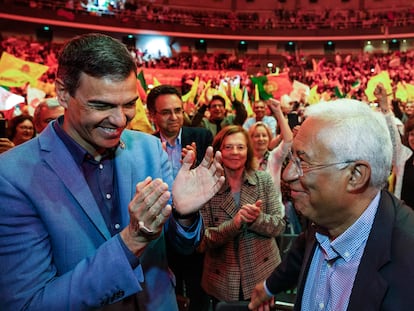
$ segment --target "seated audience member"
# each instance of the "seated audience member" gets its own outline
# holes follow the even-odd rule
[[[229,301],[248,300],[255,284],[269,274],[280,263],[281,259],[275,237],[284,232],[285,224],[283,217],[283,206],[271,177],[267,172],[255,170],[254,165],[253,152],[248,134],[241,126],[231,125],[222,129],[214,138],[213,147],[215,151],[221,151],[226,182],[211,200],[207,202],[201,210],[205,229],[204,236],[200,245],[200,251],[205,252],[205,257],[202,281],[202,285],[205,290],[212,298],[214,305],[220,301]]]
[[[411,311],[414,305],[414,296],[406,281],[414,278],[414,212],[390,193],[382,189],[387,181],[392,163],[392,142],[383,116],[363,102],[347,99],[311,105],[306,112],[306,118],[294,139],[289,163],[283,174],[283,179],[289,183],[295,207],[303,216],[309,219],[310,224],[294,243],[283,261],[264,281],[258,283],[252,293],[249,309],[254,310],[268,302],[271,297],[279,292],[298,286],[294,310],[333,310],[337,311],[384,310]]]
[[[57,99],[53,98],[47,98],[40,102],[38,106],[35,109],[33,118],[35,129],[38,134],[42,132],[50,122],[58,117],[64,113],[64,108],[59,103]]]
[[[23,114],[11,119],[8,126],[9,132],[9,137],[10,141],[12,141],[15,146],[19,145],[35,137],[36,136],[36,132],[34,128],[33,117],[29,115]]]
[[[134,116],[137,97],[137,67],[128,50],[120,41],[102,34],[85,34],[69,40],[60,52],[56,80],[56,89],[59,102],[65,109],[64,115],[55,120],[37,137],[0,155],[0,263],[2,270],[0,281],[0,298],[2,310],[117,310],[178,311],[174,288],[174,278],[168,267],[165,241],[169,240],[176,250],[185,253],[193,252],[198,245],[203,232],[202,219],[197,210],[214,195],[224,182],[219,152],[214,157],[210,146],[201,165],[190,171],[195,155],[190,151],[183,161],[183,165],[174,182],[167,156],[158,138],[141,132],[126,130],[128,123]],[[175,212],[170,218],[173,201]]]
[[[268,108],[266,102],[262,100],[258,100],[260,101],[255,101],[252,106],[253,111],[255,115],[252,117],[247,118],[243,125],[243,129],[244,128],[248,131],[251,126],[257,122],[261,122],[267,125],[271,132],[271,138],[275,138],[276,136],[277,125],[277,121],[273,115],[267,115],[266,112]]]
[[[207,149],[211,145],[213,138],[211,132],[203,128],[187,127],[183,126],[184,121],[183,110],[183,105],[180,92],[174,87],[169,85],[159,85],[151,90],[148,95],[146,103],[151,117],[158,131],[154,135],[160,138],[164,147],[168,154],[168,159],[171,164],[174,179],[181,167],[182,157],[186,155],[189,150],[192,150],[196,156],[195,166],[199,165],[201,162]],[[207,311],[209,307],[209,298],[201,287],[201,278],[204,255],[196,252],[192,254],[186,255],[178,254],[167,240],[167,250],[168,262],[176,277],[176,293],[181,296],[186,296],[190,299],[189,306],[189,311]]]
[[[247,113],[244,105],[236,100],[232,102],[235,112],[235,114],[226,115],[225,100],[222,96],[218,95],[214,95],[208,104],[202,104],[194,116],[192,120],[192,126],[200,126],[205,128],[211,131],[212,135],[214,136],[224,127],[228,125],[243,125],[244,122],[247,116]],[[209,114],[209,118],[205,117],[204,115],[208,107]]]

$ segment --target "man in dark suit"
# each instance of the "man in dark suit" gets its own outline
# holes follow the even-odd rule
[[[284,260],[264,282],[257,284],[252,294],[249,309],[264,308],[272,296],[287,289],[297,286],[297,296],[294,310],[333,310],[337,311],[378,310],[414,310],[414,296],[407,282],[414,279],[414,214],[412,210],[387,191],[382,190],[390,173],[393,153],[391,140],[383,116],[371,110],[368,105],[354,100],[344,99],[326,103],[319,103],[308,108],[306,118],[293,142],[290,161],[282,176],[289,184],[296,210],[309,220],[310,226],[297,239]]]
[[[183,127],[184,115],[183,105],[180,92],[174,87],[169,85],[159,85],[151,90],[147,97],[147,108],[152,119],[157,129],[155,135],[161,139],[163,146],[167,153],[175,177],[181,166],[182,157],[191,149],[196,155],[195,166],[200,164],[206,151],[207,147],[211,145],[213,138],[212,133],[208,130],[204,128]],[[168,261],[171,268],[175,273],[177,282],[176,293],[181,296],[185,295],[190,298],[190,310],[204,311],[208,309],[209,299],[201,287],[201,278],[203,261],[204,257],[199,253],[184,255],[177,253],[167,242],[167,249]]]

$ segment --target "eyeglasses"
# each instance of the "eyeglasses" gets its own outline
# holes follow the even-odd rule
[[[175,108],[172,110],[166,110],[156,111],[156,113],[157,113],[164,117],[169,117],[173,115],[179,116],[183,114],[183,108]]]
[[[304,173],[309,171],[323,169],[332,166],[343,164],[348,164],[353,162],[355,162],[351,160],[339,162],[324,164],[306,164],[306,166],[303,166],[301,159],[299,157],[293,156],[293,154],[291,150],[289,150],[288,154],[288,158],[290,162],[292,162],[294,166],[299,177],[303,177]],[[340,169],[344,169],[346,167],[344,167]]]
[[[33,127],[27,126],[18,126],[16,127],[22,130],[32,131],[35,129]]]
[[[239,152],[246,150],[247,148],[247,146],[245,145],[241,145],[243,144],[237,145],[227,144],[222,147],[222,150],[227,151],[233,151],[235,147]]]

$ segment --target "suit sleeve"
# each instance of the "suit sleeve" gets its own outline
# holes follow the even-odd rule
[[[299,277],[304,258],[306,242],[306,237],[303,231],[296,239],[282,262],[272,273],[266,280],[266,285],[268,289],[271,293],[276,294],[286,290],[295,288],[298,284]]]
[[[141,290],[140,282],[144,281],[140,264],[134,271],[130,265],[116,236],[104,242],[96,250],[92,240],[86,241],[81,233],[74,233],[77,228],[73,219],[69,219],[62,213],[61,219],[51,215],[58,215],[60,209],[59,205],[53,205],[53,209],[46,209],[40,210],[39,205],[34,204],[32,200],[42,199],[39,204],[46,205],[48,199],[52,200],[55,195],[54,191],[59,192],[51,187],[49,197],[41,196],[32,199],[25,195],[20,183],[14,183],[4,176],[4,167],[0,175],[0,261],[2,272],[0,279],[0,300],[2,305],[1,310],[9,311],[26,309],[33,310],[65,310],[69,305],[72,310],[88,310],[92,308],[98,308],[116,302]],[[89,256],[79,261],[71,254],[62,254],[61,250],[69,248],[75,253],[88,252]],[[55,226],[59,226],[61,233],[56,230]],[[62,232],[73,232],[68,235]],[[48,221],[54,217],[54,222]]]

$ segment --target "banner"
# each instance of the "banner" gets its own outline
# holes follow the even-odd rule
[[[38,79],[47,71],[49,67],[47,66],[23,60],[12,55],[6,52],[3,52],[0,61],[0,85],[10,87],[19,87],[23,86],[27,83],[29,83],[33,86],[36,86]]]
[[[1,87],[0,88],[0,110],[3,111],[9,110],[16,106],[16,105],[21,103],[25,103],[25,98],[22,96],[12,93]]]

